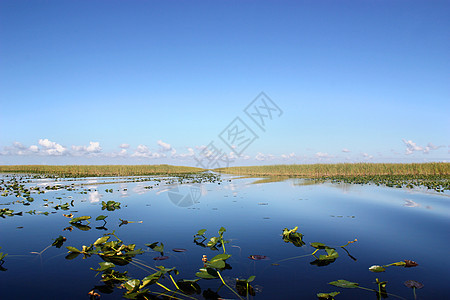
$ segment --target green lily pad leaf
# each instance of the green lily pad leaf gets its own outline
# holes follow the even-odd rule
[[[95,246],[103,244],[108,241],[108,238],[109,240],[110,236],[105,236],[100,238],[99,238],[92,244]]]
[[[155,242],[151,244],[144,244],[149,247],[153,250],[157,252],[160,252],[162,256],[163,254],[164,248],[164,244],[162,243],[161,242],[159,246],[158,243],[160,242]]]
[[[135,279],[131,279],[129,280],[122,285],[127,289],[129,293],[134,292],[135,292],[139,289],[140,281],[141,280]]]
[[[69,221],[69,223],[73,224],[76,223],[86,220],[88,220],[92,218],[89,216],[82,216],[80,217],[74,218]]]
[[[209,268],[203,268],[199,270],[201,272],[197,272],[195,275],[203,279],[214,279],[218,278],[217,272],[213,269]]]
[[[332,292],[330,293],[318,293],[317,296],[319,299],[326,299],[333,300],[336,295],[340,294],[340,292]]]
[[[327,255],[320,255],[318,259],[319,260],[334,260],[338,258],[339,257],[338,252],[334,249],[330,248],[326,248]]]
[[[105,220],[107,217],[108,216],[100,215],[98,217],[97,216],[95,220],[97,221],[101,220]]]
[[[316,242],[312,243],[310,243],[311,246],[317,249],[325,249],[329,248],[331,249],[333,248],[329,247],[322,243]]]
[[[113,263],[109,262],[101,262],[100,264],[99,262],[100,268],[96,269],[95,270],[96,271],[101,272],[115,267],[115,265]],[[93,270],[95,269],[91,268],[91,270]]]
[[[208,230],[204,229],[202,229],[198,231],[197,234],[197,235],[201,236],[205,234],[204,233]]]
[[[213,247],[219,242],[220,238],[218,237],[212,237],[208,243],[207,242],[207,247]]]
[[[57,248],[61,248],[61,247],[66,240],[66,238],[60,235],[59,237],[55,239],[55,240],[52,244],[52,246],[55,246]]]
[[[77,253],[81,253],[81,251],[74,247],[70,246],[66,246],[67,249],[71,252]]]
[[[379,272],[384,272],[385,270],[384,266],[374,265],[370,267],[369,266],[369,271],[378,273]]]
[[[295,246],[297,247],[301,247],[306,244],[302,240],[304,235],[298,232],[297,233],[298,228],[297,225],[296,227],[290,230],[288,228],[284,228],[283,231],[282,236],[283,240],[287,243],[291,243]]]
[[[345,280],[336,280],[338,281],[333,281],[328,283],[328,284],[339,287],[346,288],[356,288],[360,285],[358,283],[352,282]]]
[[[215,260],[217,261],[212,261],[206,264],[209,266],[209,267],[217,269],[221,269],[225,268],[225,262],[222,260]]]
[[[210,260],[210,262],[220,260],[224,261],[225,260],[226,260],[232,256],[228,254],[219,254],[215,256]]]
[[[218,232],[220,236],[221,235],[222,236],[225,231],[226,233],[226,229],[223,227],[221,227]]]

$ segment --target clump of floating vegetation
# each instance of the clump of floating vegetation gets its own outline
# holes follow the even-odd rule
[[[114,176],[133,176],[156,175],[192,174],[204,171],[204,169],[192,167],[179,166],[175,166],[164,164],[159,165],[12,165],[10,166],[6,165],[0,166],[0,173],[21,173],[44,174],[52,174],[61,177],[91,177]]]

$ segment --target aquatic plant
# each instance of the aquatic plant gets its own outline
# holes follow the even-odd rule
[[[117,209],[118,209],[122,208],[120,206],[121,204],[122,203],[111,200],[106,202],[104,201],[102,201],[102,210],[113,211]]]
[[[409,281],[405,281],[404,284],[406,286],[413,289],[414,300],[415,299],[417,299],[416,291],[414,290],[423,288],[424,285],[421,283],[417,281],[413,280],[407,280]]]
[[[4,271],[8,270],[4,268],[3,265],[5,261],[4,262],[4,258],[9,254],[1,252],[0,253],[0,271]],[[2,248],[1,246],[0,249]]]

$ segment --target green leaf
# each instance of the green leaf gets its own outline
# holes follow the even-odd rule
[[[319,299],[327,299],[332,300],[337,295],[341,293],[339,292],[332,292],[330,293],[318,293],[317,296]]]
[[[226,260],[232,256],[228,254],[219,254],[215,256],[209,261],[213,262],[212,261],[222,260],[222,261]]]
[[[215,269],[207,268],[203,268],[199,270],[201,272],[197,272],[195,275],[203,279],[214,279],[218,278],[217,271],[213,270]]]
[[[221,235],[222,236],[225,231],[226,233],[226,229],[223,227],[221,227],[218,232],[220,236]]]
[[[317,249],[324,249],[331,248],[322,243],[316,242],[312,243],[310,243],[311,246]]]
[[[334,260],[338,258],[339,257],[338,252],[334,249],[330,248],[326,248],[327,255],[320,255],[318,259],[319,260]]]
[[[374,265],[370,267],[369,270],[369,271],[378,273],[379,272],[384,272],[385,270],[384,266]]]
[[[77,253],[81,253],[81,251],[74,247],[70,246],[66,246],[67,249],[71,252]]]
[[[61,248],[61,247],[66,240],[66,238],[60,235],[59,236],[59,237],[55,239],[55,240],[52,244],[52,246],[55,246],[57,248]]]
[[[144,244],[149,247],[153,250],[157,252],[160,252],[162,256],[164,249],[164,245],[161,241],[160,245],[156,245],[160,242],[155,242],[151,244]]]
[[[333,281],[328,283],[328,284],[339,287],[346,288],[356,288],[360,285],[358,283],[352,282],[345,280],[336,280],[338,281]]]
[[[394,266],[404,266],[402,267],[406,266],[406,262],[404,261],[399,261],[401,262],[397,262],[386,265],[383,267]]]
[[[283,230],[282,237],[285,243],[292,243],[293,245],[297,247],[301,247],[306,244],[302,240],[304,235],[298,232],[297,233],[298,228],[296,225],[296,227],[290,230],[288,228],[284,228]]]
[[[225,262],[222,260],[215,260],[217,261],[212,261],[207,263],[208,266],[212,268],[218,269],[222,269],[225,268]]]
[[[99,238],[92,244],[95,246],[103,244],[111,237],[109,236],[105,236],[100,238]]]
[[[197,234],[198,235],[203,236],[201,235],[205,235],[203,234],[208,230],[204,229],[202,229],[198,231]]]
[[[135,279],[131,279],[129,280],[122,285],[128,290],[128,293],[131,293],[135,292],[139,289],[140,281],[141,280]]]
[[[82,216],[80,217],[74,218],[69,221],[69,223],[74,224],[72,223],[77,223],[82,221],[91,219],[91,217],[89,216]]]
[[[207,247],[212,247],[214,246],[219,242],[220,238],[218,237],[212,237],[208,243],[207,242]]]
[[[247,282],[251,282],[254,281],[255,277],[256,279],[256,276],[252,276],[254,275],[250,276],[247,280]]]
[[[100,215],[94,220],[98,221],[101,220],[105,220],[107,217],[108,216]]]
[[[96,271],[101,272],[115,267],[115,265],[113,263],[109,262],[101,262],[99,263],[100,267],[100,268],[94,270]],[[93,270],[95,269],[91,268]]]

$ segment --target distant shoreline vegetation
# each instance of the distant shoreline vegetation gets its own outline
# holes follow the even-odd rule
[[[410,163],[406,164],[398,163],[341,163],[339,164],[309,164],[277,165],[250,166],[236,167],[232,167],[215,169],[217,172],[229,174],[244,175],[267,176],[291,176],[300,177],[319,178],[339,176],[365,176],[388,175],[424,175],[429,176],[446,175],[450,175],[450,163]]]
[[[433,176],[450,176],[450,163],[438,162],[433,163],[410,163],[406,164],[398,163],[349,163],[327,164],[303,164],[248,166],[222,168],[214,169],[213,171],[226,174],[264,176],[287,176],[311,178],[325,178],[339,176],[367,176],[386,175]],[[85,177],[100,176],[132,176],[155,175],[186,174],[199,173],[207,170],[201,168],[163,164],[161,165],[0,165],[0,173],[20,173],[43,174],[52,174],[60,176]]]
[[[175,166],[163,164],[161,165],[4,165],[0,166],[0,173],[22,173],[37,174],[54,175],[62,177],[96,177],[119,176],[134,176],[157,175],[174,175],[198,173],[206,170],[200,168],[180,166]]]

